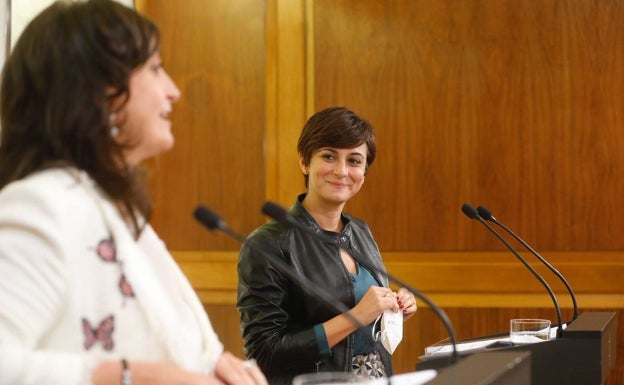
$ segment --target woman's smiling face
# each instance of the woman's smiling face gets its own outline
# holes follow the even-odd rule
[[[364,143],[354,148],[342,149],[327,147],[321,148],[313,153],[308,166],[304,166],[302,158],[300,164],[304,172],[308,174],[308,197],[328,203],[343,204],[353,197],[361,188],[365,179],[366,167],[367,145]]]

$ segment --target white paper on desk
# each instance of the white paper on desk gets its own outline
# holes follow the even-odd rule
[[[401,374],[394,375],[390,377],[390,383],[393,385],[420,385],[425,384],[437,376],[437,371],[432,369],[423,370],[417,371]],[[389,382],[387,378],[379,378],[373,380],[367,381],[363,383],[358,382],[358,384],[375,385],[385,385]]]
[[[490,345],[498,342],[505,343],[510,343],[510,339],[508,335],[507,337],[483,339],[479,340],[464,342],[460,342],[456,344],[457,352],[486,349],[485,348]],[[421,356],[420,359],[425,359],[429,356],[451,354],[453,350],[452,344],[448,343],[449,344],[432,345],[425,348],[425,356]],[[556,339],[557,333],[557,326],[550,329],[550,340]],[[563,324],[561,329],[566,329],[567,325]]]
[[[482,349],[491,344],[498,342],[509,342],[510,340],[508,336],[503,338],[496,338],[484,340],[481,340],[470,342],[457,343],[456,346],[457,351],[459,352]],[[427,347],[425,351],[426,355],[450,354],[453,350],[452,344],[445,344],[447,345],[433,346]]]

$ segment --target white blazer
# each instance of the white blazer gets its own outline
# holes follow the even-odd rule
[[[189,370],[212,373],[223,348],[195,292],[151,226],[146,226],[138,241],[134,240],[129,228],[111,202],[86,173],[70,168],[59,168],[39,172],[8,185],[0,193],[0,385],[18,384],[55,385],[89,384],[92,370],[100,360],[125,358],[132,360],[164,360],[175,363]]]

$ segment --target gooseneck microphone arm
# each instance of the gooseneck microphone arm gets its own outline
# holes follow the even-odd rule
[[[455,362],[458,360],[457,344],[455,332],[448,317],[444,311],[423,294],[406,283],[383,270],[373,269],[377,272],[394,283],[407,289],[414,295],[427,304],[436,314],[442,321],[449,335],[452,347],[452,361]],[[285,209],[273,202],[267,201],[262,205],[262,212],[276,221],[288,224],[306,232],[316,237],[322,238],[323,234],[317,233],[312,229],[304,226],[300,223]],[[359,260],[355,255],[351,255],[358,263],[366,265],[364,262]]]
[[[335,299],[332,295],[316,286],[309,281],[297,275],[292,267],[279,258],[270,258],[270,263],[280,272],[298,284],[309,294],[317,297],[336,312],[344,314],[358,329],[362,328],[366,326],[352,314],[350,309],[343,303]],[[194,211],[194,215],[195,219],[208,229],[212,231],[218,230],[239,241],[242,243],[246,240],[245,236],[231,229],[219,215],[210,209],[204,206],[198,206]],[[373,339],[369,333],[364,333],[371,341],[375,345],[381,345],[379,340]],[[261,249],[257,249],[261,254],[265,252]],[[379,346],[380,350],[384,346]]]
[[[504,238],[482,218],[474,207],[469,204],[464,203],[461,208],[462,212],[471,219],[475,219],[479,221],[507,247],[516,257],[535,277],[544,287],[546,289],[552,300],[557,314],[558,321],[557,338],[561,337],[562,333],[562,324],[561,311],[558,303],[553,291],[547,283],[531,266]]]
[[[578,319],[578,309],[575,295],[571,287],[568,282],[561,273],[528,244],[506,226],[496,219],[488,209],[482,206],[478,206],[476,210],[483,219],[492,221],[493,222],[503,229],[520,243],[539,260],[552,272],[561,280],[566,287],[570,295],[573,305],[573,320]]]

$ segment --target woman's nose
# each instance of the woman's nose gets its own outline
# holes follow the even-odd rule
[[[347,167],[346,162],[337,162],[335,167],[334,169],[334,173],[337,175],[346,175],[347,171]]]
[[[179,89],[171,77],[167,74],[166,75],[166,92],[168,99],[172,101],[173,102],[175,102],[180,99],[181,95],[181,93]]]

